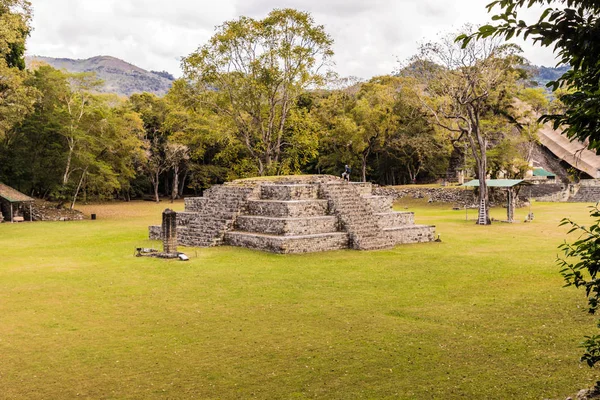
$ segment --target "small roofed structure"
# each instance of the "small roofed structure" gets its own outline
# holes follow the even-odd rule
[[[33,217],[32,210],[32,206],[34,199],[4,184],[0,183],[0,212],[4,215],[4,219],[11,222],[22,221],[24,220],[24,215],[19,215],[19,210],[28,205],[29,219],[31,222]]]
[[[487,187],[494,188],[503,188],[507,189],[508,196],[507,197],[507,222],[514,222],[514,211],[516,207],[516,201],[518,193],[517,189],[523,186],[528,186],[532,184],[524,180],[512,179],[491,179],[486,181]],[[465,187],[479,187],[479,180],[473,180],[468,182],[463,185]]]
[[[534,168],[533,171],[533,176],[539,178],[544,178],[552,180],[556,178],[556,175],[542,168]]]

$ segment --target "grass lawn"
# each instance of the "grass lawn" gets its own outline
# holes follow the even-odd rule
[[[563,398],[595,383],[599,374],[579,363],[579,343],[585,334],[595,333],[595,319],[585,313],[584,292],[563,286],[554,258],[567,230],[556,226],[565,215],[582,222],[587,220],[587,204],[534,204],[535,222],[478,227],[466,220],[464,211],[451,211],[448,206],[408,203],[417,214],[417,222],[435,224],[443,242],[398,247],[394,250],[370,252],[344,251],[304,255],[282,256],[235,248],[187,249],[190,263],[133,257],[134,247],[159,244],[147,241],[147,225],[160,222],[160,212],[171,204],[134,203],[82,207],[85,212],[98,214],[98,221],[0,224],[0,399],[39,399],[106,398],[116,399],[181,398],[289,398],[524,399]],[[516,216],[522,221],[529,210],[521,209]],[[493,215],[500,219],[506,211],[497,209]]]

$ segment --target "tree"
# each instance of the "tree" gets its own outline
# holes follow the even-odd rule
[[[185,77],[198,88],[198,94],[206,107],[229,119],[234,126],[236,135],[256,164],[258,175],[279,173],[282,159],[286,146],[286,123],[300,96],[307,88],[316,88],[324,83],[325,75],[322,70],[333,54],[331,48],[333,41],[325,32],[323,26],[316,25],[310,14],[291,9],[275,9],[263,20],[242,17],[237,20],[226,22],[217,28],[217,32],[208,43],[184,59],[183,66]]]
[[[545,47],[553,47],[560,63],[570,65],[571,69],[555,81],[547,84],[555,89],[560,87],[573,89],[560,98],[565,107],[564,113],[545,115],[543,121],[552,121],[556,130],[561,128],[569,138],[587,142],[590,149],[600,149],[600,125],[598,121],[600,106],[600,44],[597,33],[600,28],[600,3],[594,0],[498,0],[488,4],[488,12],[498,8],[500,12],[492,18],[499,24],[482,26],[477,32],[459,37],[465,47],[475,38],[501,37],[507,40],[521,35],[526,39],[531,37],[535,43]],[[529,24],[519,18],[523,10],[537,5],[546,6],[535,23]]]
[[[27,0],[0,0],[0,141],[5,140],[4,147],[8,147],[12,138],[8,137],[12,128],[21,121],[33,108],[35,92],[23,83],[27,76],[24,71],[25,67],[24,55],[26,39],[30,32],[31,6]]]
[[[422,79],[425,85],[423,104],[429,111],[438,125],[453,135],[452,140],[458,142],[463,139],[467,140],[474,158],[479,185],[479,200],[480,206],[478,224],[490,224],[488,188],[486,182],[488,171],[488,163],[487,152],[492,142],[512,127],[505,115],[511,106],[516,77],[514,64],[522,60],[515,56],[516,48],[512,46],[501,46],[498,40],[486,39],[479,41],[472,41],[461,47],[454,42],[455,35],[448,35],[440,43],[428,43],[422,46],[419,54],[412,64],[417,69],[413,72]]]
[[[28,0],[0,0],[0,58],[3,58],[8,68],[16,68],[20,70],[25,70],[25,62],[24,58],[26,38],[29,36],[31,29],[30,25],[32,13],[31,4]]]

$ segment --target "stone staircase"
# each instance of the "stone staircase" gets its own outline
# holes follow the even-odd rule
[[[177,237],[179,244],[192,247],[208,247],[222,245],[238,246],[280,253],[304,253],[352,248],[362,250],[387,249],[399,244],[434,241],[434,226],[414,225],[414,213],[392,211],[392,197],[373,195],[373,186],[367,183],[355,184],[344,183],[336,177],[316,176],[304,180],[262,181],[235,181],[229,184],[215,186],[206,192],[203,198],[185,199],[185,212],[177,212]],[[160,226],[149,227],[150,239],[160,239]]]
[[[186,199],[186,212],[177,213],[177,238],[179,244],[192,247],[209,247],[222,245],[224,234],[233,227],[235,219],[246,205],[254,190],[253,188],[222,185],[212,187],[206,191],[204,197],[198,198]]]
[[[320,186],[324,197],[329,200],[332,211],[338,216],[343,227],[350,235],[351,247],[358,250],[370,250],[390,248],[398,244],[429,242],[434,240],[435,226],[414,225],[414,212],[393,212],[393,197],[372,195],[373,189],[370,183],[349,184],[339,183],[326,183]]]
[[[302,253],[344,249],[348,247],[348,233],[340,231],[337,216],[329,215],[328,201],[319,198],[319,184],[276,184],[260,186],[260,198],[249,200],[245,212],[237,217],[233,231],[225,233],[225,243],[234,246],[239,246],[279,253]]]

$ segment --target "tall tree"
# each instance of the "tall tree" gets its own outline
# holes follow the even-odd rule
[[[5,140],[4,151],[10,144],[9,134],[13,126],[22,121],[26,114],[32,110],[35,92],[23,83],[26,78],[24,56],[26,38],[30,33],[31,5],[28,0],[0,0],[0,141]]]
[[[310,14],[291,9],[275,9],[262,21],[246,17],[225,23],[217,28],[217,32],[208,43],[183,60],[184,75],[196,85],[206,106],[229,119],[235,127],[236,135],[256,164],[257,173],[261,175],[279,173],[281,160],[286,146],[285,134],[287,121],[296,105],[298,97],[308,88],[313,88],[322,85],[326,77],[323,69],[333,54],[331,47],[333,42],[322,26],[316,25]]]
[[[573,89],[560,97],[565,107],[564,112],[545,116],[543,120],[554,122],[555,129],[562,128],[568,137],[588,143],[589,149],[600,149],[600,124],[598,118],[600,107],[600,42],[597,35],[600,30],[600,3],[595,0],[497,0],[488,4],[488,12],[499,11],[493,18],[498,24],[482,26],[476,33],[459,37],[465,47],[473,38],[503,37],[507,40],[522,35],[525,39],[530,38],[537,44],[546,47],[552,46],[561,64],[569,65],[573,68],[553,82],[548,84],[555,89],[560,87]],[[535,6],[544,7],[536,23],[529,24],[521,18],[524,10]]]
[[[0,0],[0,57],[4,59],[7,67],[21,70],[25,70],[25,62],[24,58],[26,38],[29,36],[31,29],[30,25],[32,13],[30,0]]]
[[[479,191],[480,213],[477,223],[486,224],[492,223],[489,216],[489,196],[486,181],[488,170],[487,152],[493,140],[504,131],[513,128],[505,116],[512,103],[516,74],[513,65],[521,59],[514,57],[515,47],[500,45],[499,41],[490,39],[470,42],[464,48],[454,42],[456,35],[449,35],[437,43],[428,43],[422,46],[420,54],[413,64],[417,68],[421,68],[420,74],[425,83],[424,106],[430,111],[438,125],[454,135],[453,140],[467,139],[476,165],[476,171],[479,182]]]

